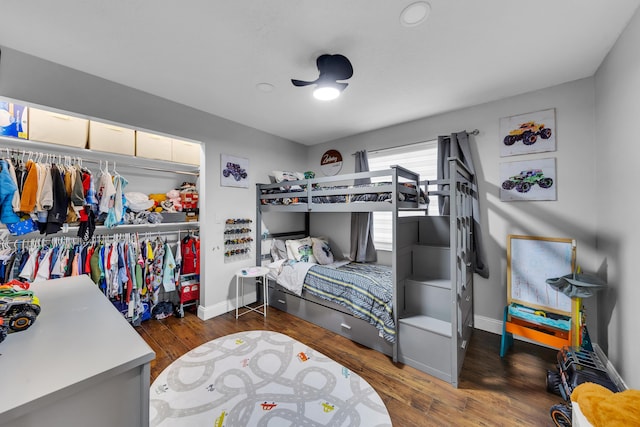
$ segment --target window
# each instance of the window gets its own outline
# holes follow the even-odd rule
[[[396,164],[419,174],[421,180],[433,180],[437,178],[437,140],[433,140],[399,147],[379,150],[368,153],[369,169],[373,171],[387,169]],[[373,212],[374,224],[374,243],[377,250],[392,250],[392,229],[391,212]],[[430,197],[429,214],[438,214],[438,201],[436,197]],[[400,216],[411,216],[413,212],[399,212]],[[376,178],[371,180],[375,182]]]

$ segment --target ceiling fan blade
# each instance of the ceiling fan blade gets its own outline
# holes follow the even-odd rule
[[[323,77],[327,79],[338,80],[345,80],[351,78],[353,75],[353,68],[349,60],[345,56],[338,54],[333,55],[325,54],[317,57],[317,66],[320,73],[320,77]]]
[[[295,79],[291,79],[292,84],[299,87],[301,86],[305,86],[313,84],[314,84],[318,81],[304,81]]]

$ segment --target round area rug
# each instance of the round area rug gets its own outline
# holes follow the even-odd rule
[[[391,420],[382,399],[368,383],[356,374],[315,350],[283,334],[269,331],[248,331],[221,337],[193,349],[172,363],[154,380],[150,390],[150,417],[152,426],[264,427],[325,426],[391,427]]]

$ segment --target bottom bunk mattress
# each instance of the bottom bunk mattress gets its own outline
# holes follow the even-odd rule
[[[281,286],[299,296],[305,297],[310,295],[318,299],[329,301],[342,307],[354,317],[361,319],[374,326],[378,331],[379,335],[391,343],[395,343],[396,331],[393,315],[393,290],[392,269],[388,266],[369,264],[354,263],[331,265],[321,265],[302,262],[280,263],[277,273],[272,276]]]
[[[349,264],[336,268],[320,265],[315,265],[309,269],[305,277],[303,286],[306,291],[313,295],[339,304],[347,308],[357,317],[365,320],[376,327],[387,341],[395,342],[396,332],[395,323],[393,317],[392,267],[374,264],[349,263]]]

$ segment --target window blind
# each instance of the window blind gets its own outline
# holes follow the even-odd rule
[[[369,168],[372,171],[387,169],[394,165],[398,165],[417,173],[420,175],[420,180],[429,180],[437,178],[437,140],[424,142],[375,151],[368,154]],[[391,212],[373,212],[374,224],[374,243],[377,250],[392,250],[392,223]],[[431,196],[429,206],[429,214],[438,214],[437,198]],[[400,212],[400,216],[411,216],[412,212]],[[373,182],[385,180],[382,177],[372,179]]]

